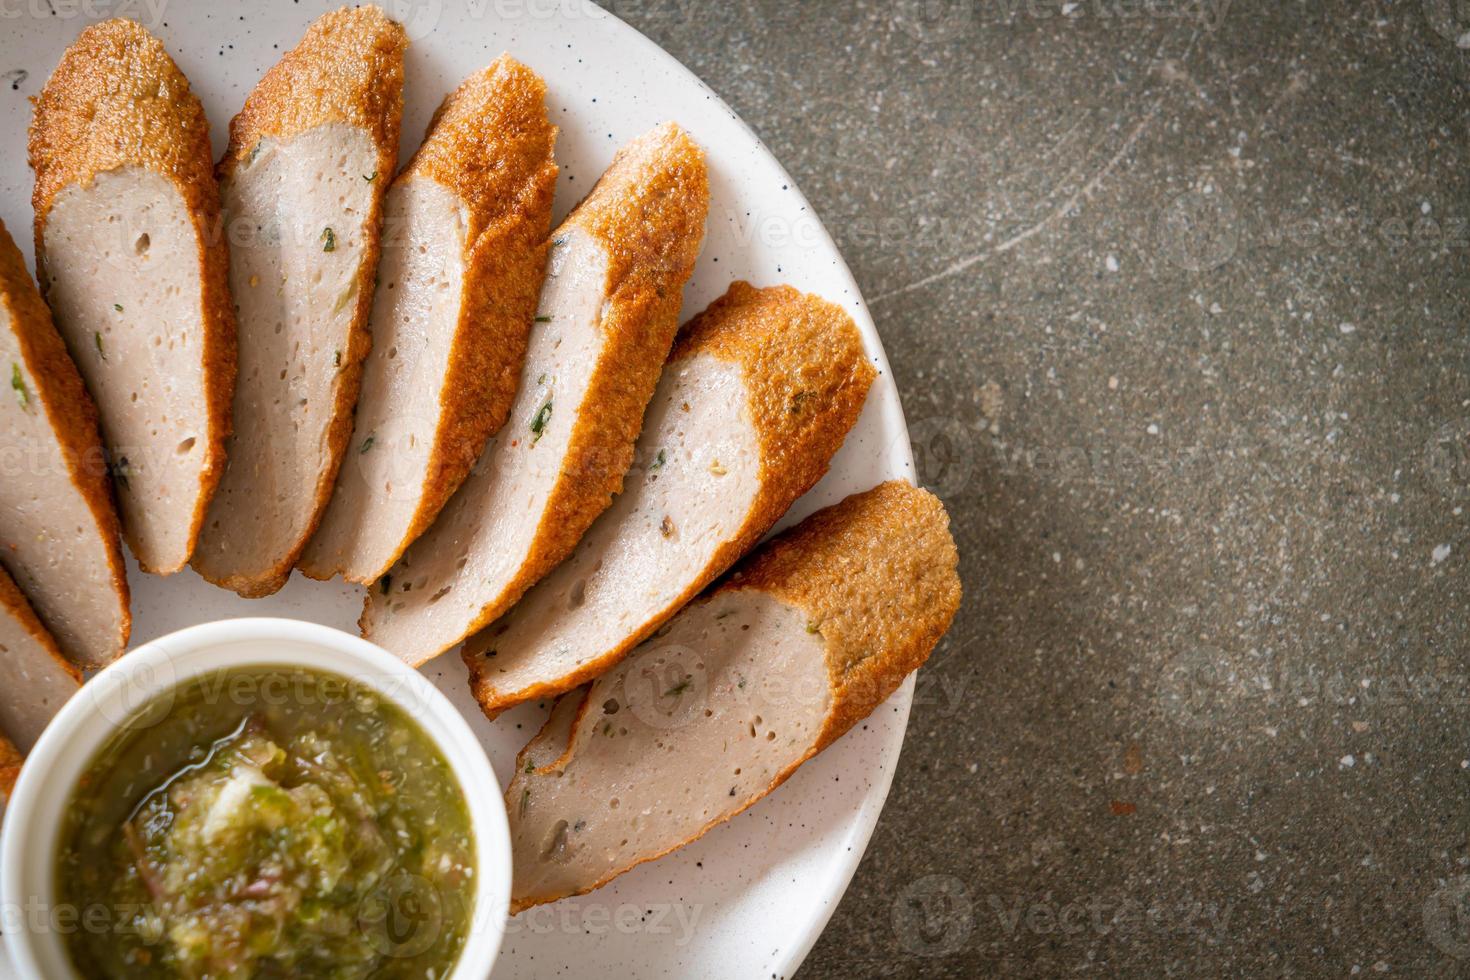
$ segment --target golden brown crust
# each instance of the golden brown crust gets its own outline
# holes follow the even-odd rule
[[[104,664],[122,654],[130,635],[130,595],[121,548],[119,521],[106,474],[106,462],[100,439],[97,412],[81,378],[51,320],[51,316],[25,268],[23,257],[0,221],[0,302],[6,307],[38,399],[57,438],[72,486],[80,493],[93,515],[104,545],[113,586],[120,608],[120,628],[114,649],[99,662]]]
[[[857,326],[839,306],[786,285],[759,289],[738,280],[713,304],[684,327],[669,359],[670,363],[699,355],[711,356],[740,365],[749,396],[747,404],[760,448],[759,491],[741,528],[716,551],[700,575],[656,615],[616,645],[565,677],[517,691],[499,692],[483,669],[487,659],[467,644],[463,652],[474,694],[489,717],[520,702],[557,695],[605,673],[754,546],[786,511],[827,472],[830,462],[858,417],[876,372],[868,361]]]
[[[404,56],[409,41],[402,27],[374,6],[332,10],[312,23],[300,42],[264,75],[230,125],[230,142],[217,170],[221,182],[226,181],[264,138],[283,143],[315,127],[343,123],[365,130],[378,150],[376,174],[392,174],[397,161],[403,102]],[[330,498],[353,430],[353,412],[360,389],[363,365],[372,345],[367,323],[372,306],[375,276],[380,254],[383,201],[389,181],[374,179],[371,212],[365,217],[361,260],[356,281],[356,304],[334,391],[331,419],[326,431],[327,459],[313,492],[313,513],[298,541],[264,573],[206,574],[206,566],[194,566],[208,581],[249,598],[261,598],[279,591],[317,528]]]
[[[807,612],[823,640],[832,699],[826,719],[812,746],[736,809],[705,824],[698,832],[572,892],[512,897],[511,915],[533,906],[593,891],[629,870],[683,847],[768,796],[804,764],[877,708],[925,660],[949,626],[961,600],[958,558],[943,505],[932,494],[900,481],[891,481],[850,497],[807,518],[748,558],[714,594],[730,591],[760,591]],[[566,767],[568,752],[556,753],[556,739],[565,738],[569,752],[592,691],[590,687],[564,696],[579,704],[575,712],[559,700],[546,724],[517,757],[515,775],[505,795],[508,805],[514,801],[526,774],[526,762],[533,762],[532,776]]]
[[[676,333],[682,293],[702,246],[709,199],[708,180],[703,151],[676,123],[665,123],[622,148],[601,178],[558,232],[577,228],[601,242],[608,255],[606,314],[599,325],[608,346],[587,386],[583,404],[598,407],[582,415],[569,443],[567,454],[525,563],[500,602],[484,612],[470,632],[487,624],[569,554],[596,517],[608,507],[631,463],[643,416]]]
[[[858,416],[877,372],[865,355],[860,333],[848,314],[835,304],[785,285],[760,290],[737,280],[720,300],[688,326],[674,353],[673,360],[704,352],[742,365],[750,394],[749,407],[761,444],[761,492],[740,538],[756,534],[725,561],[721,570],[756,542],[794,502],[822,477]]]
[[[944,507],[934,495],[900,481],[889,481],[814,514],[767,545],[736,569],[720,590],[758,590],[808,612],[810,626],[823,637],[834,702],[812,754],[821,750],[880,705],[927,657],[951,623],[960,603],[961,588],[957,572],[958,558]]]
[[[7,804],[19,775],[23,759],[22,755],[4,734],[0,732],[0,804]]]
[[[469,252],[464,282],[464,298],[440,401],[441,415],[422,498],[399,552],[425,531],[466,476],[489,438],[504,425],[513,402],[546,269],[547,245],[558,168],[552,159],[558,129],[548,121],[544,106],[545,84],[534,72],[505,54],[493,64],[465,81],[438,109],[428,137],[400,179],[429,178],[453,190],[469,209]]]
[[[207,122],[197,97],[158,39],[133,20],[114,19],[87,27],[67,50],[36,101],[29,137],[29,161],[36,174],[33,198],[38,238],[56,194],[73,182],[89,186],[96,175],[126,165],[136,165],[169,177],[184,195],[191,212],[203,212],[208,205],[211,165]]]
[[[98,174],[125,166],[137,166],[165,176],[179,193],[194,225],[201,276],[202,359],[207,418],[199,492],[189,528],[187,553],[193,551],[210,500],[224,470],[236,367],[236,329],[228,282],[228,252],[221,226],[218,186],[214,178],[207,118],[189,83],[157,38],[132,20],[113,19],[86,28],[65,53],[37,100],[29,135],[29,158],[36,175],[33,196],[38,277],[45,284],[45,227],[57,193],[73,183],[89,188]],[[130,533],[130,546],[145,571],[168,575],[182,568],[182,562],[170,567],[149,567]]]
[[[389,174],[395,169],[402,113],[404,61],[408,40],[402,26],[388,18],[380,8],[371,5],[330,11],[312,23],[299,43],[264,75],[230,125],[230,142],[219,166],[221,179],[227,179],[263,137],[283,142],[316,127],[341,122],[364,129],[380,151],[380,174]]]

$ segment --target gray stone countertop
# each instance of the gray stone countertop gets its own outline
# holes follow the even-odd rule
[[[967,600],[921,679],[901,766],[870,851],[800,977],[1157,976],[1460,976],[1470,972],[1470,656],[1465,577],[1470,555],[1470,195],[1466,195],[1470,6],[1455,0],[1340,3],[1239,0],[919,0],[810,3],[614,0],[613,9],[696,71],[756,129],[806,192],[856,272],[885,340],[916,442],[922,480],[946,500],[960,547]]]

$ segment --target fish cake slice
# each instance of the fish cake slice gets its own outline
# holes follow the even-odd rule
[[[124,537],[142,569],[162,575],[185,566],[196,545],[206,509],[223,473],[235,368],[235,324],[227,284],[228,253],[220,225],[218,188],[212,171],[208,125],[199,101],[160,41],[134,21],[114,19],[86,28],[67,51],[38,97],[29,136],[38,277],[62,336],[100,412],[101,432],[111,460]]]
[[[383,198],[397,159],[403,95],[404,30],[373,5],[328,12],[313,23],[299,44],[266,73],[231,124],[230,144],[218,168],[231,252],[230,281],[239,323],[239,375],[234,404],[235,424],[226,471],[209,511],[192,564],[205,579],[250,598],[271,594],[280,589],[319,523],[348,445],[364,360],[372,344],[366,327],[379,255]]]
[[[599,887],[633,867],[682,847],[767,796],[806,762],[870,714],[926,659],[950,624],[960,602],[957,556],[943,507],[930,493],[891,481],[817,513],[755,552],[716,591],[685,608],[661,631],[606,675],[559,700],[546,726],[519,754],[507,796],[513,854],[512,912]]]

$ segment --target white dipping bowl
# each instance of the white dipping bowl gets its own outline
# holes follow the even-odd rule
[[[279,618],[247,618],[210,623],[181,630],[139,647],[91,679],[59,712],[28,756],[6,810],[0,852],[0,898],[5,946],[21,978],[59,980],[78,977],[67,950],[64,930],[82,927],[81,913],[60,908],[55,895],[55,866],[64,809],[83,773],[104,745],[127,726],[149,723],[179,685],[217,671],[253,667],[290,667],[334,674],[393,703],[414,719],[444,756],[462,789],[475,839],[474,910],[469,932],[450,980],[484,980],[500,948],[508,912],[511,881],[511,851],[506,810],[497,779],[482,748],[463,717],[425,677],[373,643],[326,626]]]

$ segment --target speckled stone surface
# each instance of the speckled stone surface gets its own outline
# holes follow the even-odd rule
[[[801,977],[1465,975],[1470,969],[1470,627],[1464,583],[1470,523],[1470,185],[1470,7],[1452,0],[1347,3],[1246,0],[948,0],[804,4],[624,0],[612,8],[690,66],[735,107],[790,169],[843,249],[876,314],[906,405],[924,480],[946,499],[961,551],[967,603],[922,679],[900,770],[868,855]]]

